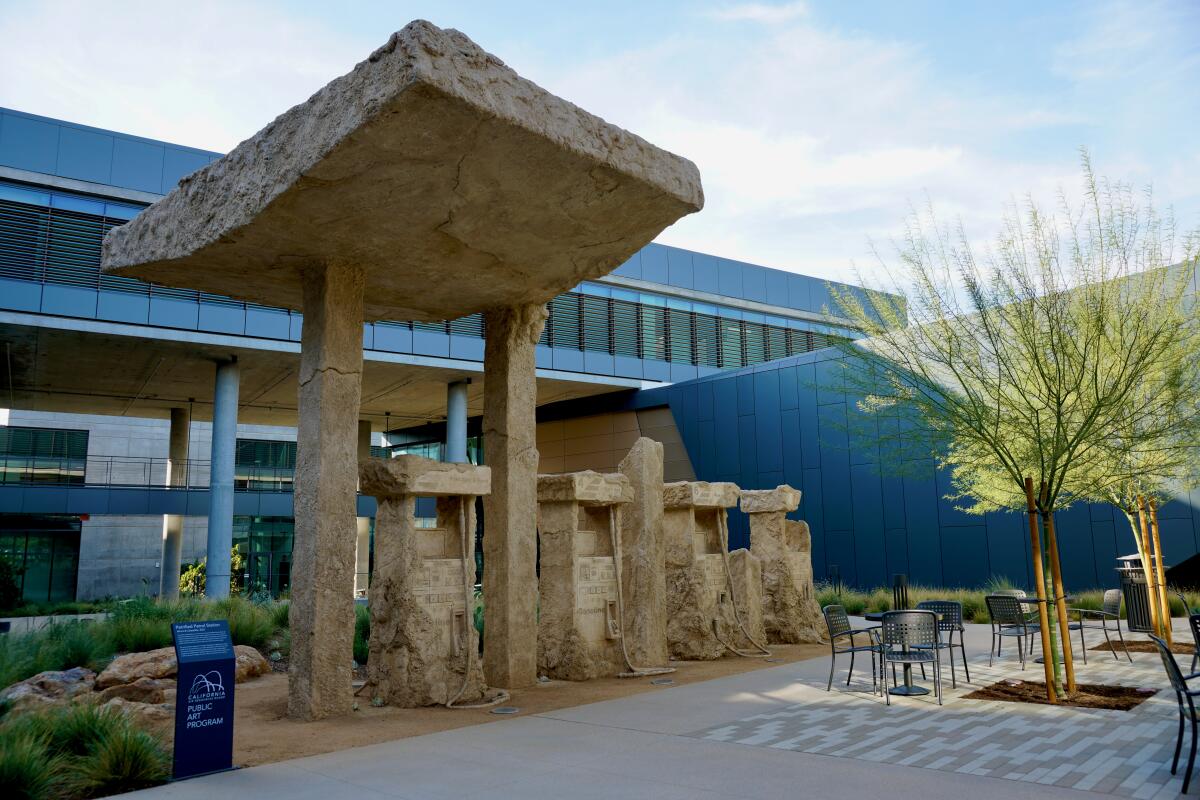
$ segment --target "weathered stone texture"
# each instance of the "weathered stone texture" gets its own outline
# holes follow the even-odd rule
[[[358,65],[279,117],[225,156],[185,178],[169,195],[105,238],[104,270],[284,308],[301,309],[302,286],[287,260],[351,259],[367,269],[367,318],[439,320],[522,302],[544,302],[584,280],[607,274],[681,216],[699,210],[704,203],[698,172],[691,162],[664,151],[527,81],[461,33],[415,20]]]
[[[359,464],[360,485],[362,493],[377,497],[401,497],[406,495],[431,497],[457,495],[485,496],[489,493],[491,485],[491,467],[437,461],[414,455],[403,455],[394,458],[366,459]]]
[[[638,667],[664,667],[668,661],[666,560],[663,527],[663,445],[641,436],[618,466],[619,472],[628,478],[633,489],[633,501],[621,509],[621,573],[624,608],[622,628],[631,661]]]
[[[785,513],[794,511],[798,508],[801,497],[801,492],[787,485],[780,485],[774,489],[768,490],[741,490],[740,507],[745,514],[753,514],[779,512]]]
[[[483,432],[485,453],[492,468],[492,493],[484,499],[486,530],[484,538],[484,671],[490,684],[511,689],[535,685],[537,678],[537,620],[538,582],[535,567],[537,556],[537,483],[535,346],[548,316],[544,305],[525,305],[491,310],[485,314],[485,362]]]
[[[681,481],[664,485],[663,506],[668,509],[683,508],[727,508],[737,506],[739,498],[739,489],[736,484],[725,482]]]
[[[438,497],[437,529],[416,528],[415,515],[416,495],[387,494],[377,495],[375,572],[370,592],[371,629],[367,684],[371,697],[395,706],[414,707],[443,704],[453,699],[467,679],[458,703],[480,702],[487,693],[481,661],[472,655],[467,673],[467,652],[478,652],[478,638],[464,592],[464,578],[473,588],[475,580],[475,520],[474,497]],[[459,516],[465,516],[467,547],[465,566]],[[486,475],[488,468],[465,465],[459,465]],[[478,474],[460,482],[474,485],[479,479]]]
[[[11,706],[13,711],[32,711],[58,703],[65,702],[91,693],[96,682],[96,673],[83,667],[78,667],[61,671],[44,671],[25,680],[11,685],[0,691],[0,699]]]
[[[593,505],[607,505],[621,503],[629,503],[633,501],[633,490],[628,478],[620,474],[603,474],[588,470],[586,471],[538,476],[538,503],[565,502],[574,502]]]
[[[742,492],[741,509],[749,515],[751,549],[761,562],[763,585],[763,616],[768,641],[772,643],[813,643],[823,641],[824,636],[820,610],[816,605],[811,562],[807,524],[786,519],[786,514],[799,506],[800,493],[788,486],[780,486],[773,490]]]
[[[763,643],[767,641],[768,637],[765,625],[765,613],[766,605],[764,597],[763,570],[762,561],[752,552],[743,548],[730,552],[730,568],[733,578],[734,593],[736,597],[738,614],[750,637],[754,642]],[[728,630],[738,630],[738,646],[749,647],[751,643],[739,644],[745,641],[744,636],[737,625],[730,607],[725,620]]]
[[[356,535],[356,493],[358,481],[357,426],[361,392],[363,269],[340,262],[305,270],[304,317],[299,385],[299,417],[295,479],[295,526],[290,613],[289,715],[302,719],[317,719],[350,712]]]
[[[626,670],[620,639],[620,620],[616,610],[617,589],[610,520],[619,516],[619,508],[610,516],[610,505],[556,499],[540,502],[538,508],[538,529],[540,540],[540,596],[538,630],[538,670],[551,678],[577,681],[616,675]],[[561,476],[540,476],[539,487],[545,485],[552,496],[563,496]]]

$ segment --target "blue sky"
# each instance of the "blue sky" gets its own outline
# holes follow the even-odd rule
[[[898,232],[911,206],[931,201],[944,219],[960,218],[973,239],[988,241],[1007,202],[1028,194],[1053,207],[1060,186],[1069,196],[1078,190],[1078,147],[1088,146],[1100,173],[1154,188],[1158,204],[1172,204],[1183,228],[1200,225],[1200,2],[820,2],[399,2],[28,2],[0,0],[0,105],[215,150],[226,150],[362,58],[411,18],[460,29],[526,76],[594,112],[696,161],[704,179],[708,207],[664,232],[659,241],[823,277],[849,278],[856,264],[870,271],[870,242],[884,243]]]

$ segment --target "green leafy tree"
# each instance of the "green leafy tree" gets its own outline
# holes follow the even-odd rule
[[[1181,261],[1176,254],[1174,224],[1126,186],[1096,179],[1085,151],[1083,158],[1084,197],[1077,205],[1061,196],[1058,212],[1046,213],[1031,200],[1007,211],[993,245],[984,248],[971,241],[961,226],[943,227],[931,211],[912,216],[897,249],[898,268],[879,255],[879,272],[888,283],[857,291],[831,290],[838,308],[868,335],[845,346],[845,388],[860,397],[859,409],[880,418],[880,435],[914,454],[933,458],[952,475],[953,497],[967,513],[1026,509],[1026,479],[1032,477],[1044,548],[1054,547],[1053,512],[1094,495],[1102,475],[1110,483],[1138,476],[1144,464],[1114,455],[1149,448],[1179,422],[1163,420],[1163,409],[1178,410],[1183,395],[1196,385],[1197,360],[1184,358],[1195,341],[1195,310],[1185,297],[1196,260],[1196,236],[1185,237]],[[1062,672],[1052,621],[1053,680],[1061,692]],[[1059,574],[1057,563],[1044,552],[1047,584]],[[1065,620],[1065,606],[1059,602],[1058,618]],[[1068,668],[1068,689],[1075,683]]]
[[[201,596],[205,593],[206,585],[206,558],[202,558],[200,561],[187,566],[180,577],[180,594],[186,596]],[[245,569],[245,559],[238,547],[234,546],[231,551],[231,563],[230,592],[233,596],[241,593],[242,589],[239,579]]]

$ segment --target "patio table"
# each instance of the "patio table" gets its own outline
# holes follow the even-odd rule
[[[919,696],[929,694],[930,689],[913,684],[912,671],[912,664],[906,662],[903,666],[903,685],[888,689],[889,693],[898,696]],[[863,615],[867,621],[882,622],[885,612],[868,612]],[[939,614],[934,614],[938,621],[943,617]]]

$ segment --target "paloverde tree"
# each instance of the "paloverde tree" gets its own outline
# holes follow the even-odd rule
[[[1054,511],[1091,496],[1096,476],[1112,470],[1128,474],[1131,465],[1114,461],[1114,430],[1148,433],[1162,393],[1190,379],[1167,364],[1177,359],[1181,327],[1194,327],[1194,313],[1185,299],[1190,272],[1173,268],[1174,229],[1147,201],[1138,203],[1130,187],[1098,180],[1083,153],[1084,198],[1074,205],[1061,196],[1058,211],[1047,214],[1031,200],[1006,212],[994,243],[985,249],[974,245],[961,227],[942,227],[930,211],[912,216],[896,249],[898,268],[877,253],[880,281],[864,282],[865,291],[832,291],[836,304],[868,337],[846,345],[846,384],[866,413],[906,416],[911,425],[880,425],[881,435],[901,438],[909,451],[918,447],[951,472],[955,499],[969,514],[996,510],[1037,511],[1044,536],[1033,522],[1035,576],[1041,576],[1043,559],[1051,567],[1037,590],[1056,599],[1057,624],[1065,628],[1066,616],[1053,522]],[[1063,672],[1053,624],[1045,614],[1043,644],[1048,646],[1047,691],[1052,700],[1061,691]],[[1068,691],[1075,691],[1070,646],[1063,650]],[[1181,261],[1195,264],[1194,237],[1189,237]]]

